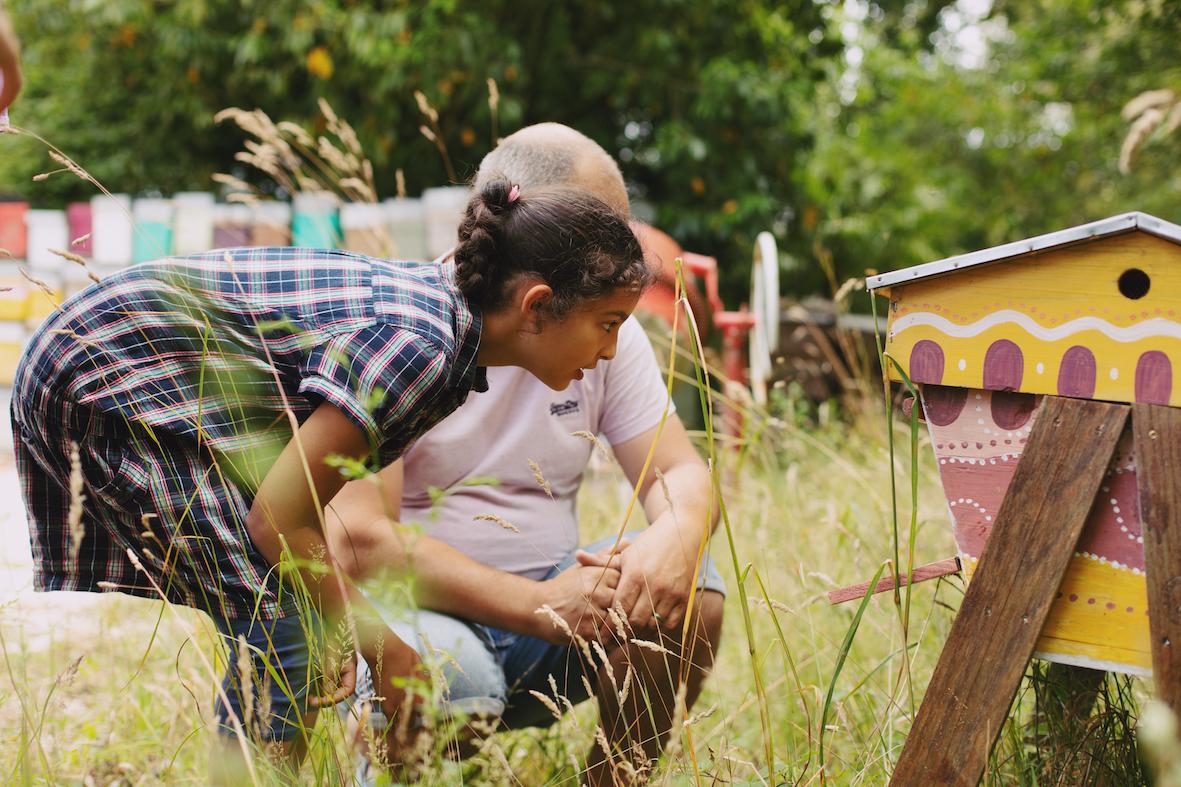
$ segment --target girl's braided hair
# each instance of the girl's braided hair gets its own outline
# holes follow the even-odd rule
[[[457,270],[457,284],[466,297],[486,311],[495,311],[507,302],[513,283],[523,275],[539,278],[552,288],[553,296],[548,309],[550,316],[560,320],[582,301],[603,296],[621,288],[641,290],[653,279],[640,246],[625,218],[585,191],[568,188],[547,188],[521,193],[504,178],[492,178],[470,200],[459,230],[459,243],[453,255]]]

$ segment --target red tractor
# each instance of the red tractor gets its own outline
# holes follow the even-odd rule
[[[650,261],[658,270],[656,283],[645,292],[637,307],[637,311],[658,317],[671,326],[676,308],[675,297],[676,281],[675,260],[681,257],[686,275],[686,296],[699,336],[707,336],[712,328],[719,329],[722,337],[722,365],[725,376],[733,384],[749,387],[756,403],[765,404],[772,363],[771,354],[777,349],[779,334],[779,263],[775,239],[769,232],[760,233],[756,241],[752,265],[750,306],[744,302],[737,311],[726,310],[718,292],[718,264],[715,258],[686,251],[668,234],[635,220],[633,227]],[[737,435],[741,430],[741,419],[731,412],[724,420],[726,434]],[[699,287],[702,281],[705,292],[703,296]]]

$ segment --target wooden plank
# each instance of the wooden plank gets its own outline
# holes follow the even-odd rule
[[[890,784],[897,785],[977,785],[999,733],[1116,446],[1128,414],[1127,406],[1046,396],[1019,463],[908,738]]]
[[[913,583],[917,583],[956,573],[961,570],[958,557],[952,557],[914,568],[913,574]],[[838,604],[864,597],[869,589],[871,583],[867,581],[832,590],[827,593],[830,604]],[[894,578],[890,576],[880,580],[871,593],[876,594],[894,589]],[[908,585],[908,575],[904,570],[899,577],[899,587]]]
[[[1176,711],[1181,711],[1181,409],[1152,405],[1136,404],[1133,410],[1134,449],[1146,564],[1149,622],[1153,660],[1153,672],[1157,695]]]

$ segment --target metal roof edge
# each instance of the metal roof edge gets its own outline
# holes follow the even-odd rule
[[[1024,255],[1056,247],[1113,235],[1137,229],[1181,245],[1181,226],[1138,211],[1133,211],[1027,239],[918,265],[870,277],[866,281],[867,289],[871,291],[898,284],[903,284],[987,263]]]

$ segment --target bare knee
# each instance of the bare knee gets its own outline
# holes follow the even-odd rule
[[[675,662],[688,659],[697,670],[708,672],[713,662],[721,637],[724,613],[724,596],[717,591],[705,590],[694,600],[692,615],[686,636],[683,623],[669,628],[647,627],[631,631],[634,639],[659,645],[666,657],[671,657]],[[627,660],[634,664],[638,657],[644,656],[644,651],[634,644],[622,645],[622,651],[630,654]]]
[[[720,593],[709,589],[702,592],[701,604],[699,612],[701,634],[711,646],[715,647],[720,643],[724,614],[724,596]]]
[[[688,640],[682,647],[682,655],[691,660],[693,667],[707,673],[712,666],[721,637],[724,613],[724,596],[717,591],[706,590],[701,593],[700,602],[695,611],[694,618],[690,627]]]

